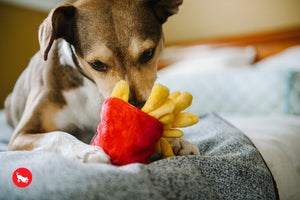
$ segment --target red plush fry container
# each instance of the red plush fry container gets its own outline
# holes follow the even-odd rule
[[[155,153],[158,140],[159,140],[162,135],[163,129],[163,125],[156,119],[124,101],[118,98],[111,97],[104,102],[102,107],[101,116],[102,121],[100,123],[97,130],[98,131],[97,135],[93,141],[92,145],[101,147],[110,157],[113,164],[119,166],[137,162],[146,164],[150,163],[150,156]]]

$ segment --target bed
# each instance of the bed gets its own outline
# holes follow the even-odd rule
[[[194,96],[194,103],[189,110],[199,115],[208,112],[215,112],[219,114],[249,137],[264,158],[276,181],[280,199],[300,199],[300,150],[299,146],[300,138],[300,62],[300,28],[289,30],[227,39],[192,41],[170,45],[164,53],[161,61],[158,82],[170,85],[173,90],[183,90],[191,92]]]
[[[168,86],[171,91],[190,91],[194,97],[193,105],[187,110],[199,115],[199,123],[191,127],[183,129],[185,139],[193,143],[199,148],[200,156],[186,156],[164,159],[145,165],[139,163],[118,167],[105,164],[83,164],[66,159],[53,153],[43,152],[6,152],[7,147],[12,131],[5,121],[4,111],[0,111],[0,199],[188,199],[300,199],[300,45],[300,31],[297,29],[267,34],[218,40],[194,41],[168,45],[159,62],[158,82]],[[29,168],[32,173],[32,182],[27,188],[19,188],[11,181],[14,170],[21,167]]]

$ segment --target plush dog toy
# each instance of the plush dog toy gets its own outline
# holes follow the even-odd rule
[[[190,126],[198,122],[198,117],[190,113],[183,113],[182,111],[191,105],[192,101],[192,95],[186,92],[183,93],[175,92],[169,95],[169,89],[159,84],[153,86],[150,96],[141,111],[128,103],[129,95],[129,86],[126,81],[120,81],[115,87],[111,97],[105,100],[102,107],[101,116],[102,121],[100,123],[97,130],[98,132],[91,145],[100,146],[109,155],[113,164],[119,166],[137,162],[146,164],[150,163],[150,157],[156,152],[161,154],[165,158],[175,156],[171,147],[166,138],[177,138],[183,136],[183,132],[175,128],[180,128]]]

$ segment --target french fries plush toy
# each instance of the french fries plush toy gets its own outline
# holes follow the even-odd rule
[[[169,89],[161,84],[156,84],[152,89],[150,96],[144,106],[141,110],[133,106],[128,103],[129,95],[129,86],[126,81],[120,81],[115,87],[113,92],[110,98],[106,99],[103,105],[101,113],[101,121],[98,127],[96,136],[92,142],[92,145],[99,146],[109,155],[113,164],[119,166],[137,162],[146,164],[150,163],[151,155],[157,152],[161,154],[165,158],[175,156],[171,147],[166,138],[178,138],[183,136],[183,132],[175,128],[180,128],[190,126],[198,122],[198,117],[190,113],[185,113],[181,112],[191,105],[192,101],[192,95],[186,92],[182,93],[176,92],[169,94]]]

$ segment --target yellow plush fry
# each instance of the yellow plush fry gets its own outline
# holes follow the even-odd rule
[[[173,101],[171,99],[167,99],[160,107],[154,110],[147,114],[149,114],[149,115],[154,117],[154,118],[158,119],[163,116],[169,114],[171,114],[174,110],[175,106]]]
[[[172,129],[168,130],[164,130],[162,134],[162,137],[171,138],[178,138],[183,136],[183,132],[181,130],[177,129]]]
[[[118,82],[114,88],[113,92],[112,93],[111,97],[116,97],[121,99],[125,101],[126,102],[128,102],[130,89],[129,90],[129,86],[127,82],[123,80],[122,80]]]
[[[172,123],[170,123],[163,125],[164,129],[164,130],[168,130],[172,128],[173,127]]]
[[[197,123],[199,120],[198,116],[195,115],[191,113],[178,113],[175,117],[173,122],[172,125],[175,128],[182,128],[186,127],[191,126]]]
[[[155,84],[152,89],[150,96],[142,109],[144,112],[148,113],[152,111],[158,107],[163,104],[168,97],[169,95],[169,89],[166,87],[160,84]]]
[[[174,115],[172,114],[168,114],[166,115],[165,115],[159,118],[158,120],[164,125],[171,123],[174,121]]]
[[[173,100],[177,98],[179,96],[180,96],[181,93],[178,91],[174,92],[169,95],[169,98]]]
[[[183,93],[178,96],[178,97],[173,100],[175,104],[175,109],[173,113],[176,115],[178,113],[184,110],[192,104],[192,101],[193,97],[190,93],[186,92]]]
[[[160,139],[157,143],[157,153],[161,154],[162,153],[161,144],[161,137]]]
[[[159,141],[160,141],[160,147],[162,155],[165,158],[172,157],[176,156],[175,155],[173,151],[172,148],[169,143],[165,138],[161,137]]]

